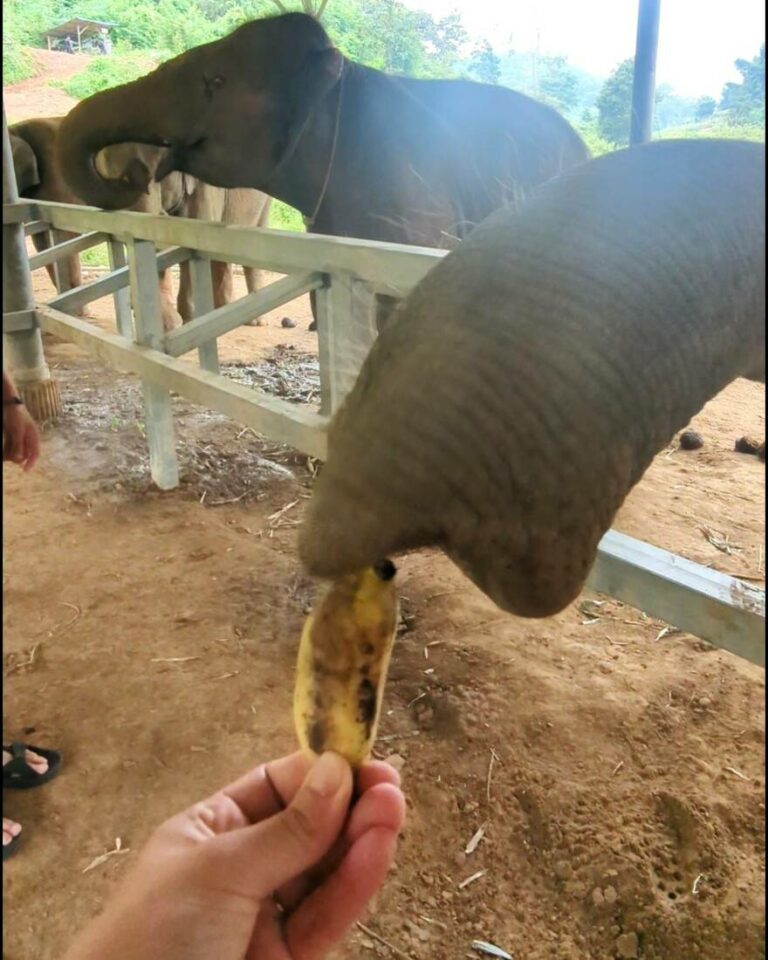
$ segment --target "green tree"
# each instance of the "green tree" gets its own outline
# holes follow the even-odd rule
[[[477,45],[473,51],[468,64],[468,71],[472,77],[484,83],[498,84],[501,76],[500,62],[488,41],[483,38]]]
[[[601,137],[617,146],[627,145],[629,139],[634,60],[630,58],[622,62],[605,81],[597,99],[598,121],[598,131]]]
[[[115,22],[113,33],[116,55],[146,50],[156,61],[225,35],[246,20],[278,13],[281,8],[309,11],[321,19],[337,47],[353,60],[380,69],[416,77],[450,77],[459,75],[459,54],[468,39],[458,13],[437,20],[424,11],[414,10],[398,0],[269,0],[7,0],[3,6],[4,44],[4,79],[11,83],[23,79],[35,66],[24,52],[26,47],[43,45],[43,30],[72,16],[71,5],[77,1],[77,15]],[[110,66],[103,66],[85,78],[80,90],[110,86]],[[122,82],[135,61],[128,61],[115,67],[114,83]]]
[[[579,81],[575,72],[569,68],[564,57],[560,56],[542,58],[539,85],[539,89],[542,99],[556,107],[564,113],[571,111],[577,104],[579,100]]]
[[[750,60],[737,59],[734,64],[742,77],[741,83],[728,83],[724,86],[720,105],[721,109],[729,111],[729,120],[736,123],[762,123],[765,119],[765,46],[763,43],[757,56]]]
[[[714,98],[707,96],[699,99],[696,104],[695,111],[695,121],[701,121],[707,119],[713,115],[717,105]]]
[[[458,52],[466,37],[459,15],[455,15],[436,21],[427,13],[410,9],[398,0],[333,0],[327,6],[323,19],[323,24],[340,50],[352,59],[363,64],[390,72],[420,77],[446,77],[456,75]]]
[[[675,93],[669,84],[659,84],[656,89],[654,99],[654,128],[658,131],[671,127],[680,125],[695,119],[696,101],[692,98],[683,97]]]

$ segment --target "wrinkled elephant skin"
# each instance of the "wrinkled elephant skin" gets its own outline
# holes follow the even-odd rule
[[[312,574],[329,577],[350,573],[406,549],[438,544],[501,608],[521,616],[555,615],[578,595],[595,560],[598,544],[625,498],[657,454],[703,405],[737,376],[765,382],[765,146],[735,141],[664,141],[603,156],[543,186],[518,211],[498,211],[424,277],[377,340],[354,387],[330,426],[328,459],[318,477],[300,543],[302,559]]]

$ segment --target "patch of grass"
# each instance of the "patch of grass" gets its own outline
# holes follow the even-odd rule
[[[95,267],[109,267],[109,260],[108,251],[105,243],[81,252],[81,262],[84,266]]]
[[[12,42],[7,43],[3,41],[3,85],[12,85],[35,76],[39,71],[38,66],[28,48]]]
[[[706,121],[667,128],[659,133],[654,135],[654,139],[686,139],[709,138],[745,140],[765,143],[765,130],[762,124],[732,123],[725,117],[716,116]]]
[[[123,52],[107,57],[95,57],[83,71],[63,81],[52,81],[50,85],[62,89],[68,94],[78,100],[85,99],[103,90],[132,81],[150,72],[164,60],[172,55],[166,51],[156,51],[143,50]]]
[[[297,210],[280,201],[273,199],[270,211],[269,227],[275,229],[297,232],[304,232],[304,227],[301,213]]]
[[[598,134],[596,121],[588,124],[575,125],[575,128],[586,144],[594,158],[613,151],[617,148]]]

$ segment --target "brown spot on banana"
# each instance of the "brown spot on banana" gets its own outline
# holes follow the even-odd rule
[[[300,745],[316,753],[332,750],[342,755],[354,766],[358,766],[368,758],[375,739],[385,682],[396,631],[398,612],[394,565],[387,561],[336,580],[307,619],[303,628],[298,657],[294,697],[294,721]]]

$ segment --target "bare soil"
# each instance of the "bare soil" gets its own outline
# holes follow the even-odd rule
[[[4,88],[3,94],[8,124],[38,117],[51,117],[64,115],[76,104],[76,100],[57,87],[50,84],[65,80],[85,69],[92,60],[88,54],[69,54],[57,51],[33,50],[32,54],[36,62],[38,70],[36,75],[20,83]]]
[[[764,957],[764,671],[615,601],[586,594],[556,618],[529,622],[502,614],[441,555],[426,550],[403,559],[399,570],[406,619],[393,660],[377,751],[401,769],[410,817],[395,869],[363,929],[356,929],[337,957],[481,958],[472,941],[492,942],[519,960],[757,960]],[[18,738],[64,751],[63,774],[41,790],[5,794],[6,812],[24,825],[24,846],[4,870],[4,956],[11,960],[52,960],[109,895],[156,823],[263,759],[295,748],[291,719],[292,673],[302,622],[316,591],[297,563],[296,530],[310,489],[313,464],[206,410],[175,401],[183,482],[178,490],[160,494],[149,483],[137,380],[100,367],[75,348],[46,338],[47,354],[61,385],[66,410],[59,424],[45,430],[41,463],[29,476],[4,466],[4,741]],[[764,463],[732,449],[737,436],[765,437],[764,387],[738,380],[707,406],[690,425],[705,438],[700,451],[664,450],[626,502],[616,528],[699,562],[764,585]],[[228,373],[312,403],[314,342],[306,299],[222,339],[221,355]],[[113,325],[108,300],[93,307],[97,324]],[[123,850],[89,871],[92,860],[117,845]],[[51,292],[45,274],[36,275],[38,296]],[[484,835],[470,855],[464,849],[481,827]],[[280,327],[284,314],[298,322],[294,330]]]

